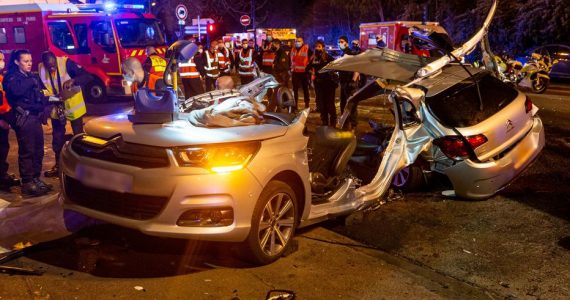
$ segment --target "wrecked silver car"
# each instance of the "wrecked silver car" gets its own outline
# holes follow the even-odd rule
[[[498,191],[523,170],[537,156],[544,144],[544,133],[535,108],[525,96],[499,82],[487,72],[448,65],[451,61],[461,57],[474,48],[485,34],[495,10],[494,5],[483,27],[471,40],[448,56],[436,60],[384,50],[374,50],[355,57],[345,57],[331,64],[328,69],[357,71],[400,83],[390,95],[395,116],[395,125],[382,152],[374,154],[378,159],[371,176],[359,173],[355,153],[359,146],[353,132],[343,128],[352,109],[346,109],[339,128],[321,127],[309,138],[306,127],[308,109],[297,114],[268,113],[258,104],[267,88],[277,87],[272,77],[262,77],[236,90],[209,93],[190,100],[178,101],[172,88],[164,95],[154,95],[142,89],[138,92],[134,115],[113,115],[92,120],[86,125],[86,134],[75,137],[63,150],[61,162],[65,206],[94,218],[136,229],[150,235],[241,243],[254,263],[266,264],[276,260],[289,248],[295,229],[374,205],[387,192],[395,175],[415,161],[420,155],[429,161],[433,170],[448,174],[458,195],[473,198],[487,197]],[[351,106],[385,88],[384,81],[378,80],[361,89],[349,102]],[[179,55],[188,58],[192,51],[185,51],[188,45],[178,44],[183,50],[172,49],[171,64]]]

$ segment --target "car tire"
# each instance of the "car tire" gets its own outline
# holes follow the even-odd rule
[[[106,87],[100,79],[96,78],[85,85],[83,89],[83,93],[85,98],[87,102],[94,104],[103,103],[107,101]]]
[[[292,92],[289,88],[281,86],[274,92],[273,97],[273,103],[275,103],[275,112],[286,113],[291,113],[296,107],[295,99]]]
[[[544,93],[547,89],[549,84],[549,81],[548,80],[541,77],[539,77],[532,80],[532,89],[534,93],[540,94]],[[538,73],[537,75],[534,76],[538,76]]]
[[[415,191],[420,189],[425,186],[426,182],[423,172],[422,167],[414,165],[409,166],[404,168],[393,177],[392,186],[403,191]]]
[[[288,251],[291,246],[293,237],[298,223],[297,205],[295,193],[291,187],[282,181],[273,180],[269,182],[262,192],[254,210],[250,232],[245,242],[247,259],[251,262],[257,265],[265,265],[275,261]]]

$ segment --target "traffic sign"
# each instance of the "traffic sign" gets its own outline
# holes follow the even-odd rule
[[[186,6],[182,4],[179,4],[176,8],[176,10],[175,10],[177,18],[182,21],[186,20],[188,16],[188,10]]]
[[[242,26],[249,26],[251,23],[251,18],[247,15],[242,15],[240,18],[240,22]]]

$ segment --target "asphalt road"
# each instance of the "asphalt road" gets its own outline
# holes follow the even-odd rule
[[[297,235],[298,250],[269,266],[253,267],[233,257],[235,253],[232,246],[151,237],[129,230],[109,225],[89,227],[73,235],[52,242],[7,265],[28,267],[45,272],[42,276],[0,275],[0,299],[107,299],[111,298],[172,299],[263,299],[268,291],[275,289],[291,290],[301,299],[327,299],[336,298],[359,299],[450,299],[495,299],[506,298],[539,299],[570,299],[570,176],[567,170],[570,160],[570,84],[555,84],[543,95],[530,95],[546,125],[547,145],[540,157],[524,174],[498,195],[488,200],[475,202],[444,198],[439,194],[446,186],[437,182],[424,190],[395,197],[377,210],[353,214],[343,221],[334,221],[303,230]],[[365,130],[367,118],[383,118],[388,116],[386,108],[376,105],[382,101],[364,106],[360,114],[361,130]],[[107,112],[126,109],[129,103],[92,106],[89,111]],[[51,228],[43,227],[34,232],[24,232],[20,237],[49,236]],[[49,167],[54,158],[47,143],[45,168]],[[18,203],[17,193],[4,194],[0,197]],[[316,123],[319,117],[312,113],[311,121]],[[13,153],[9,159],[15,166],[16,159]],[[56,211],[57,201],[51,204]]]

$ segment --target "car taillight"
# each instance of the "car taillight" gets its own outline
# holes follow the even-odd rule
[[[471,151],[482,145],[488,141],[486,137],[482,134],[467,137],[465,137],[465,140],[459,136],[447,136],[436,139],[432,142],[437,146],[438,146],[445,155],[452,159],[464,158],[470,155]]]
[[[526,96],[525,105],[525,110],[527,114],[531,111],[532,111],[533,107],[533,105],[532,101],[530,97]]]

